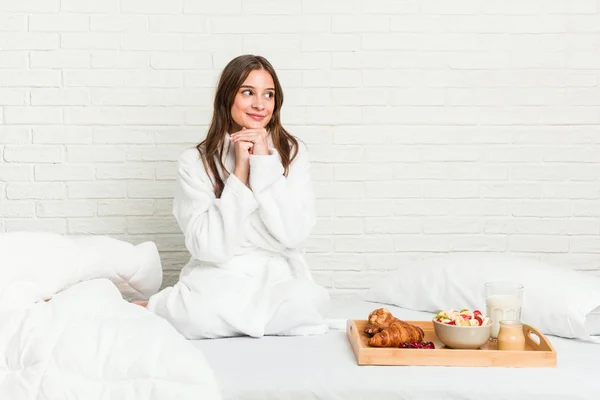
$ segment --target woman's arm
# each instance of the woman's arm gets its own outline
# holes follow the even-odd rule
[[[298,153],[292,164],[287,177],[283,176],[284,169],[277,152],[271,149],[271,155],[251,155],[250,160],[250,186],[259,205],[259,211],[262,219],[270,233],[285,246],[289,248],[300,247],[309,235],[316,222],[314,199],[310,174],[310,163],[305,145],[300,141]]]
[[[229,260],[243,239],[243,228],[245,221],[256,209],[258,205],[251,191],[233,174],[227,178],[221,197],[217,199],[214,193],[212,184],[196,149],[192,149],[185,152],[179,160],[177,181],[178,185],[173,206],[173,213],[185,237],[185,245],[194,258],[205,261],[221,263]]]

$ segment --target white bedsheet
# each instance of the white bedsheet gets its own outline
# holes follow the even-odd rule
[[[392,306],[360,301],[346,302],[334,301],[330,315],[333,328],[327,335],[300,337],[237,338],[193,341],[194,345],[201,349],[221,386],[225,399],[338,399],[342,400],[357,399],[459,399],[464,400],[563,399],[600,399],[600,382],[598,378],[600,362],[600,345],[548,336],[557,351],[557,368],[439,367],[359,366],[345,336],[345,319],[366,319],[369,312],[381,306],[388,308],[399,318],[418,320],[431,318],[432,314],[402,309]]]

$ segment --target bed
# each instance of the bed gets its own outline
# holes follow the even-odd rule
[[[323,335],[300,337],[264,337],[260,339],[245,337],[196,341],[188,341],[164,320],[144,308],[125,301],[122,297],[145,298],[157,291],[161,283],[162,272],[157,247],[151,242],[134,245],[106,237],[67,237],[46,233],[12,233],[0,235],[0,399],[78,398],[140,400],[185,399],[414,399],[600,399],[600,385],[595,378],[600,358],[600,344],[549,336],[558,354],[558,367],[554,369],[472,368],[358,366],[345,334],[346,319],[365,319],[372,310],[385,305],[396,317],[407,320],[429,320],[432,314],[389,305],[383,301],[333,301],[329,317],[330,331]],[[545,266],[544,294],[530,282],[526,284],[529,293],[544,301],[533,304],[537,314],[548,308],[554,317],[560,316],[560,327],[572,327],[576,321],[564,313],[581,317],[589,312],[589,307],[600,304],[598,284],[587,277],[568,280],[565,273],[557,274],[552,282]],[[470,304],[465,293],[482,285],[471,282],[457,290],[449,290],[455,276],[463,284],[465,273],[450,272],[452,265],[446,260],[438,265],[446,273],[427,271],[423,264],[412,268],[425,286],[418,288],[418,280],[410,279],[410,271],[399,270],[398,279],[384,278],[391,285],[379,294],[404,294],[397,301],[427,301],[442,295],[460,294],[460,298],[447,300],[454,304]],[[504,260],[499,265],[501,272],[508,269]],[[431,286],[434,279],[439,279],[437,288]],[[553,298],[561,300],[551,308]]]
[[[332,301],[330,320],[331,330],[325,335],[302,337],[235,338],[192,341],[193,345],[200,349],[214,372],[225,399],[408,399],[483,399],[489,400],[504,399],[600,399],[600,383],[597,378],[600,361],[600,345],[581,341],[548,336],[557,352],[557,368],[522,369],[518,368],[359,366],[345,336],[345,319],[366,319],[369,312],[383,305],[399,318],[411,320],[430,319],[432,314],[364,301]]]

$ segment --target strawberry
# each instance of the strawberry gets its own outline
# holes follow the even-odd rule
[[[478,326],[482,326],[483,322],[483,321],[479,315],[477,315],[474,317],[478,322]]]
[[[473,311],[473,314],[476,315],[481,315],[482,313],[480,312],[482,311],[477,310]]]

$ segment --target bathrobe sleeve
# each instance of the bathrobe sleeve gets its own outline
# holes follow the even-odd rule
[[[250,186],[258,203],[260,216],[272,236],[288,248],[297,248],[307,239],[316,221],[314,199],[310,174],[310,165],[306,147],[300,141],[298,153],[291,166],[287,177],[283,175],[284,169],[276,149],[271,149],[271,155],[250,155]]]
[[[212,184],[196,149],[192,148],[183,153],[179,160],[178,166],[177,187],[173,205],[173,213],[185,237],[185,245],[193,257],[200,260],[218,263],[222,263],[230,260],[243,239],[243,231],[244,221],[258,208],[258,204],[249,188],[240,181],[235,175],[231,174],[225,181],[225,186],[220,198],[216,199]]]

